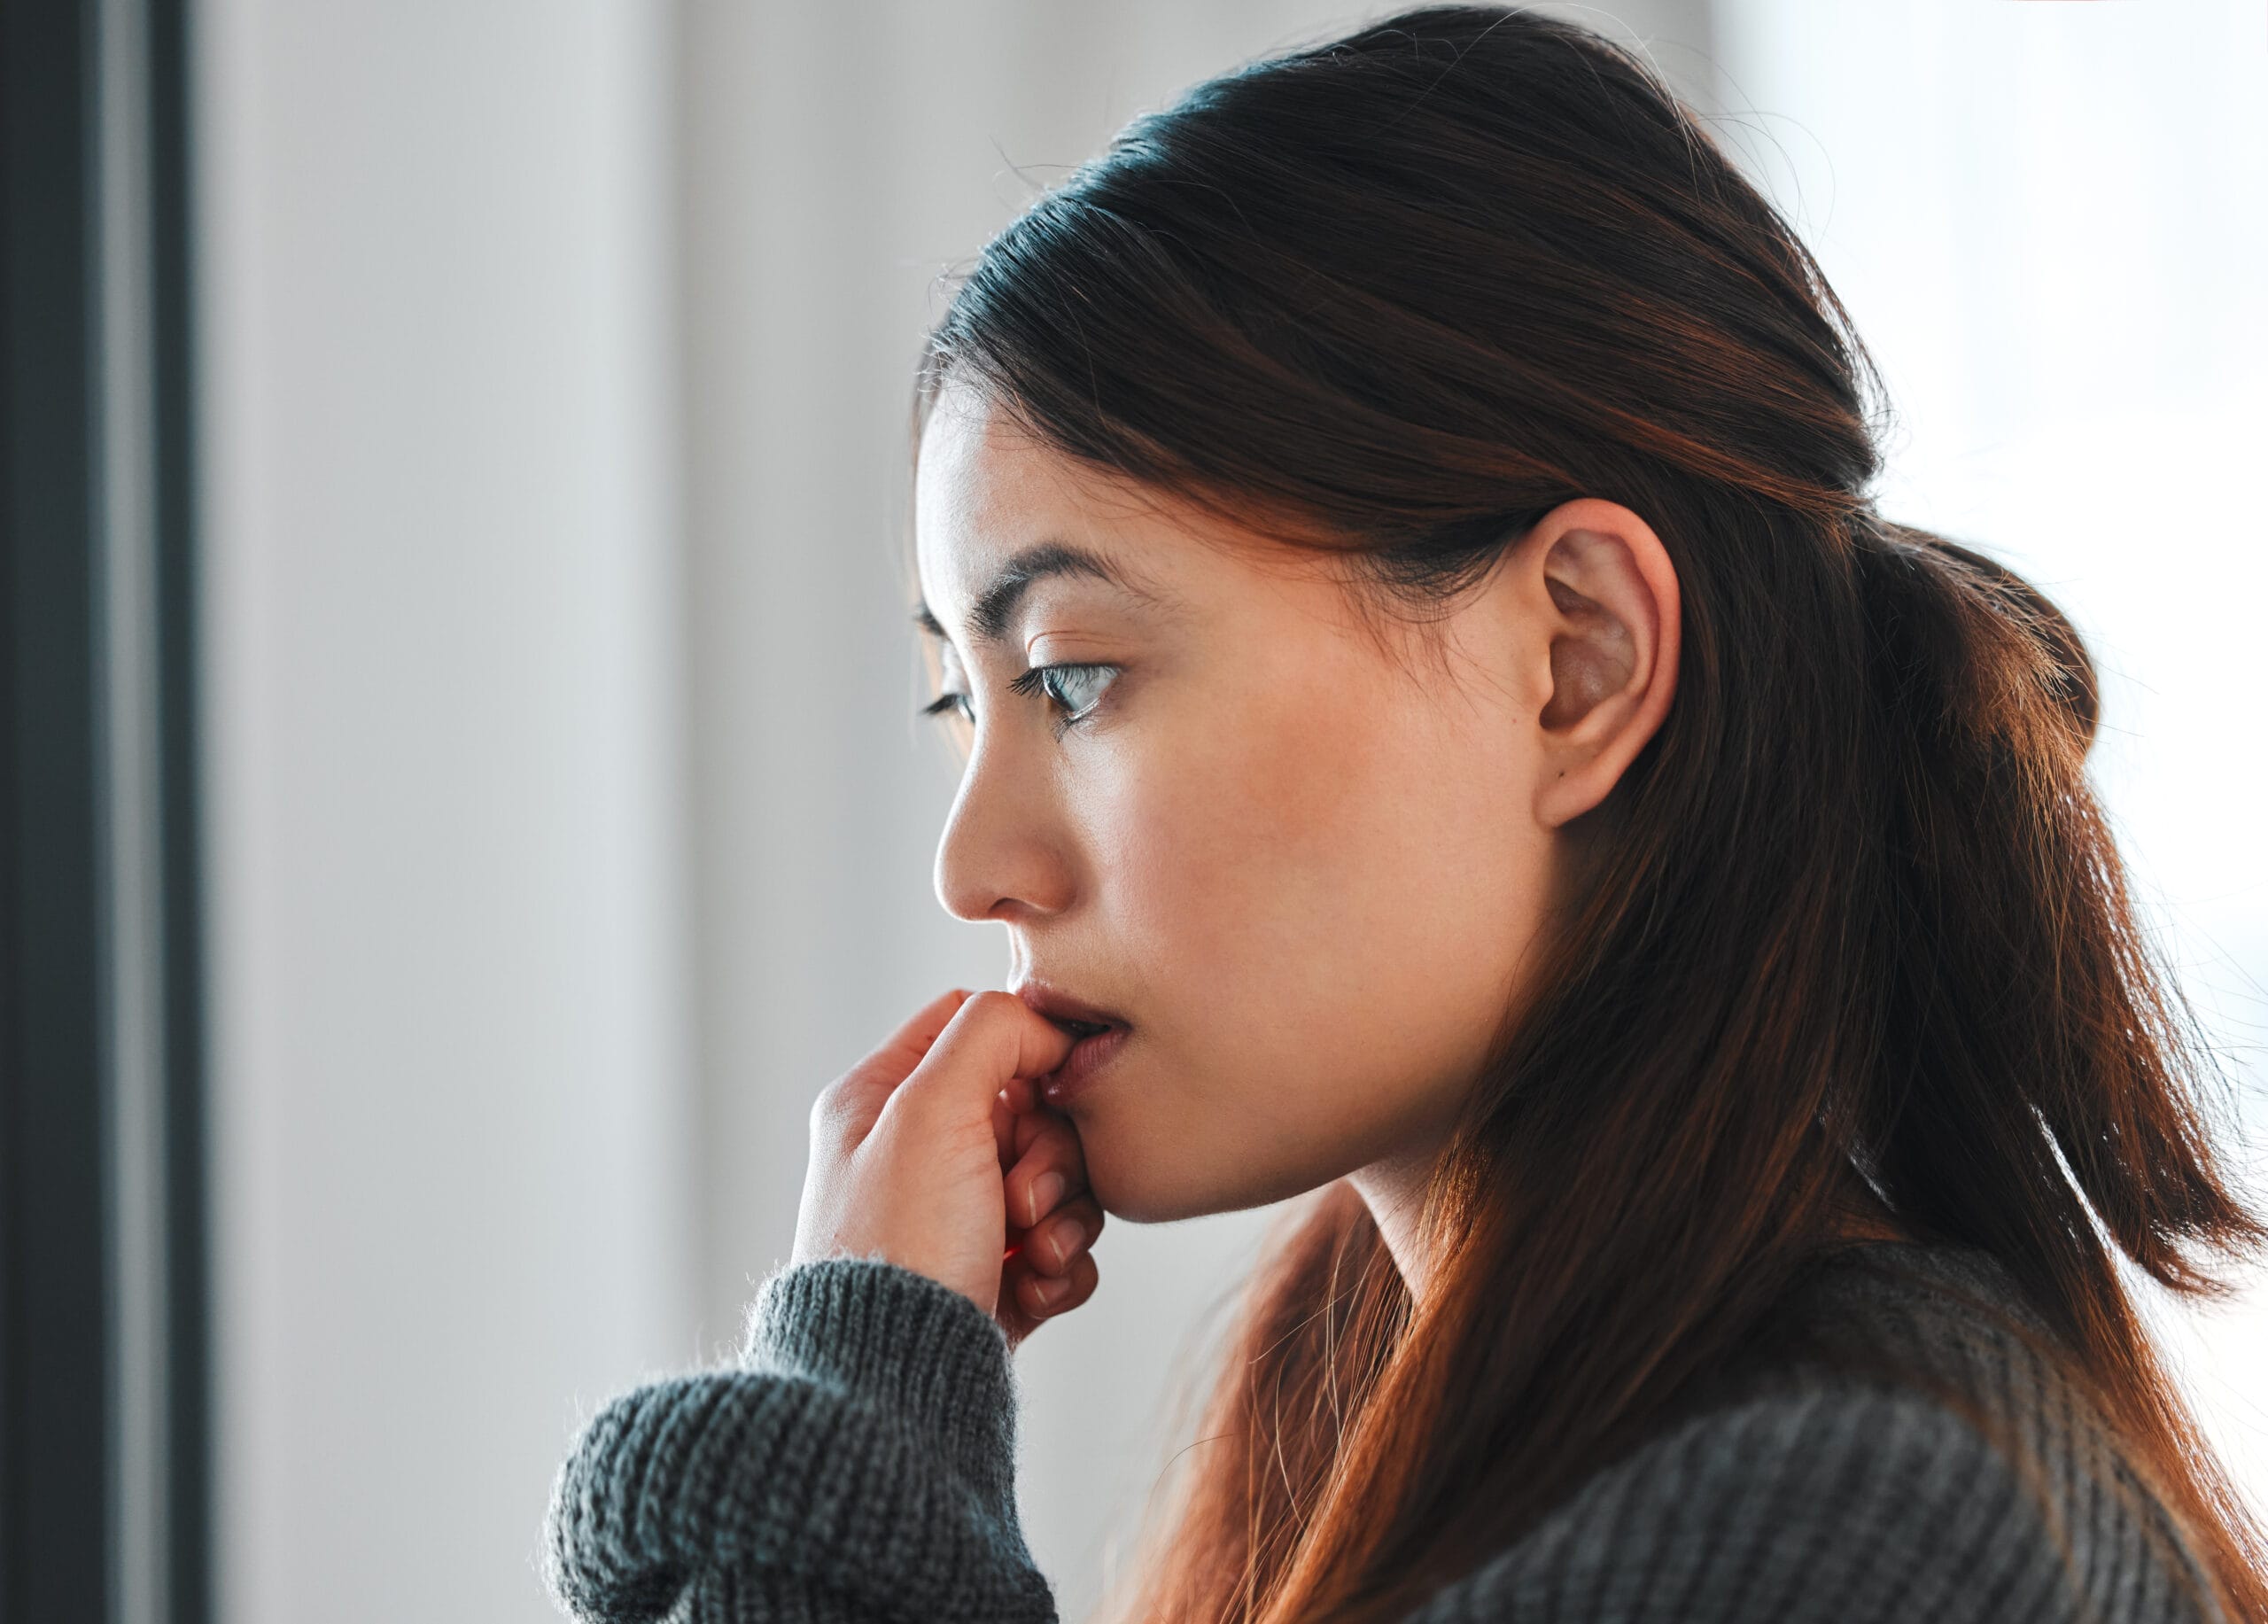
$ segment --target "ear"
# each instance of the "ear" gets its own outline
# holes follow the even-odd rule
[[[1565,503],[1546,515],[1519,545],[1539,566],[1550,606],[1542,618],[1549,642],[1550,694],[1538,717],[1543,754],[1534,810],[1539,824],[1554,829],[1599,805],[1665,719],[1676,685],[1681,614],[1678,580],[1668,556],[1653,529],[1630,509],[1602,499],[1584,498]]]

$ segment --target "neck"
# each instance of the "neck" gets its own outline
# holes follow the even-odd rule
[[[1431,1170],[1430,1162],[1405,1157],[1373,1162],[1349,1175],[1349,1181],[1363,1197],[1406,1285],[1414,1298],[1423,1298],[1431,1277],[1418,1233],[1425,1181]]]

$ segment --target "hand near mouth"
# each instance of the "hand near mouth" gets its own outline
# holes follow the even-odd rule
[[[1102,1210],[1089,1193],[1076,1131],[1068,1119],[1038,1105],[1033,1083],[1063,1061],[1073,1037],[1007,992],[954,990],[925,1006],[883,1045],[819,1092],[811,1116],[812,1155],[803,1193],[792,1263],[837,1255],[879,1256],[961,1291],[999,1324],[1014,1347],[1043,1321],[1085,1302],[1099,1276],[1089,1248],[1102,1225]]]
[[[1104,1213],[1089,1189],[1079,1133],[1069,1117],[1038,1101],[1035,1080],[1018,1077],[1003,1089],[995,1104],[995,1123],[1006,1195],[1009,1231],[995,1314],[1014,1348],[1042,1322],[1084,1304],[1096,1287],[1099,1271],[1090,1249],[1104,1224]]]

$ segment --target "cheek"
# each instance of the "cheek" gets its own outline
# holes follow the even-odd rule
[[[1145,1109],[1158,1107],[1160,1135],[1192,1137],[1202,1123],[1208,1150],[1237,1162],[1249,1178],[1338,1177],[1334,1158],[1383,1150],[1398,1126],[1433,1112],[1477,1063],[1501,1014],[1533,924],[1542,852],[1519,842],[1504,788],[1511,766],[1472,740],[1444,737],[1440,711],[1401,707],[1348,685],[1327,693],[1280,689],[1280,701],[1223,708],[1177,731],[1170,758],[1123,772],[1095,803],[1102,909],[1129,975],[1130,1006],[1147,1013],[1158,1076],[1145,1078]]]
[[[1385,807],[1366,804],[1364,788],[1386,765],[1373,758],[1370,728],[1333,715],[1324,694],[1265,688],[1160,731],[1170,748],[1124,772],[1112,793],[1099,833],[1105,908],[1125,945],[1141,954],[1177,1013],[1221,1037],[1310,1003],[1301,986],[1320,990],[1334,984],[1331,946],[1368,912],[1363,853],[1386,843]]]

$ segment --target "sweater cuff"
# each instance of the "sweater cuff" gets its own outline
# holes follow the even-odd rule
[[[928,1276],[875,1256],[836,1256],[785,1266],[764,1280],[749,1310],[739,1360],[745,1369],[796,1374],[855,1396],[933,1437],[964,1479],[995,1505],[1013,1504],[1014,1395],[1007,1340],[1002,1328],[968,1297]]]

